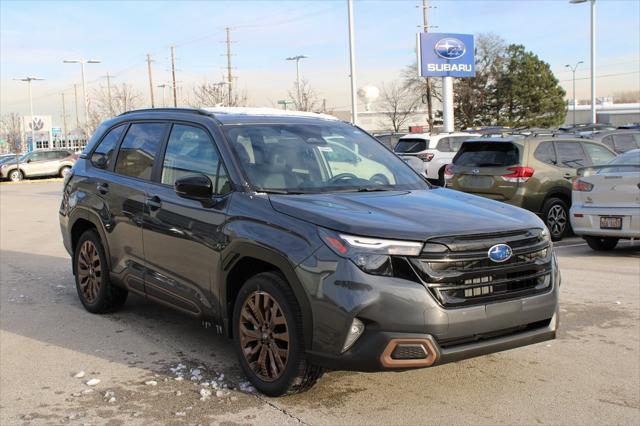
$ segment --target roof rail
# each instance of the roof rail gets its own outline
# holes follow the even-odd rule
[[[166,108],[151,108],[139,109],[127,111],[119,115],[121,116],[134,113],[145,112],[169,112],[190,113],[202,115],[210,115],[210,113],[201,109],[195,108],[182,108],[178,107],[174,108]]]

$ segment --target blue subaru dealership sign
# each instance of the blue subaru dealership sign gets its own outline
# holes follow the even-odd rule
[[[474,40],[473,35],[465,34],[437,33],[421,33],[419,38],[420,44],[419,48],[420,56],[420,75],[424,77],[475,77]]]

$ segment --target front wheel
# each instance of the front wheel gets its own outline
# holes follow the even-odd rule
[[[66,166],[65,166],[61,168],[59,172],[60,177],[64,178],[64,176],[65,178],[70,171],[72,167]]]
[[[614,249],[617,245],[619,240],[618,238],[610,237],[601,237],[585,236],[584,238],[590,248],[596,251],[606,251]]]
[[[269,272],[256,275],[248,280],[242,287],[235,302],[233,320],[234,345],[238,355],[241,367],[253,385],[261,392],[269,396],[277,396],[302,392],[312,387],[323,372],[322,368],[311,364],[307,361],[305,352],[301,312],[291,288],[280,274]]]
[[[549,230],[551,238],[554,242],[560,240],[568,233],[569,225],[569,209],[566,203],[562,199],[553,197],[544,202],[542,215],[546,225]]]

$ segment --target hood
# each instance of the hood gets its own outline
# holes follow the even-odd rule
[[[469,194],[441,188],[431,190],[378,192],[374,193],[351,193],[296,195],[269,195],[273,208],[277,211],[320,226],[348,234],[384,238],[423,241],[431,237],[487,233],[544,227],[543,223],[536,215],[523,209]]]

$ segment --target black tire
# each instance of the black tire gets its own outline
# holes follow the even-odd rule
[[[92,313],[99,314],[114,312],[120,309],[124,304],[128,295],[128,291],[111,283],[109,276],[109,270],[104,249],[99,236],[95,230],[87,230],[80,237],[74,251],[74,260],[76,287],[80,300],[86,310]],[[95,251],[91,258],[87,257],[86,250],[90,247],[94,247]],[[86,290],[91,283],[97,283],[97,290],[93,291]]]
[[[303,392],[312,387],[324,372],[323,368],[309,363],[306,357],[301,312],[293,292],[282,275],[272,272],[266,272],[254,276],[245,282],[240,290],[235,302],[233,314],[233,330],[234,344],[241,367],[246,375],[257,390],[269,396],[278,396]],[[257,293],[264,299],[266,294],[270,299],[274,300],[285,320],[285,327],[288,334],[287,355],[286,361],[279,375],[269,380],[263,379],[251,366],[243,349],[240,329],[242,324],[248,326],[247,317],[241,317],[242,311]],[[253,339],[256,343],[255,348],[269,344]],[[260,332],[258,328],[252,326],[251,332],[257,332],[264,336],[265,332]],[[256,349],[254,355],[261,353],[262,349]],[[253,362],[255,369],[258,362]],[[265,373],[267,369],[265,364]]]
[[[558,241],[570,233],[569,208],[566,202],[559,198],[552,197],[545,201],[542,211],[542,218],[549,230],[552,241]]]
[[[63,166],[59,171],[59,176],[63,178],[64,178],[67,173],[71,170],[71,167],[69,166]]]
[[[583,237],[591,249],[598,251],[606,251],[613,250],[617,246],[619,239],[612,237],[602,237],[586,236]]]
[[[13,182],[18,182],[23,180],[24,179],[24,175],[21,170],[17,169],[15,169],[10,171],[7,175],[8,179]]]

